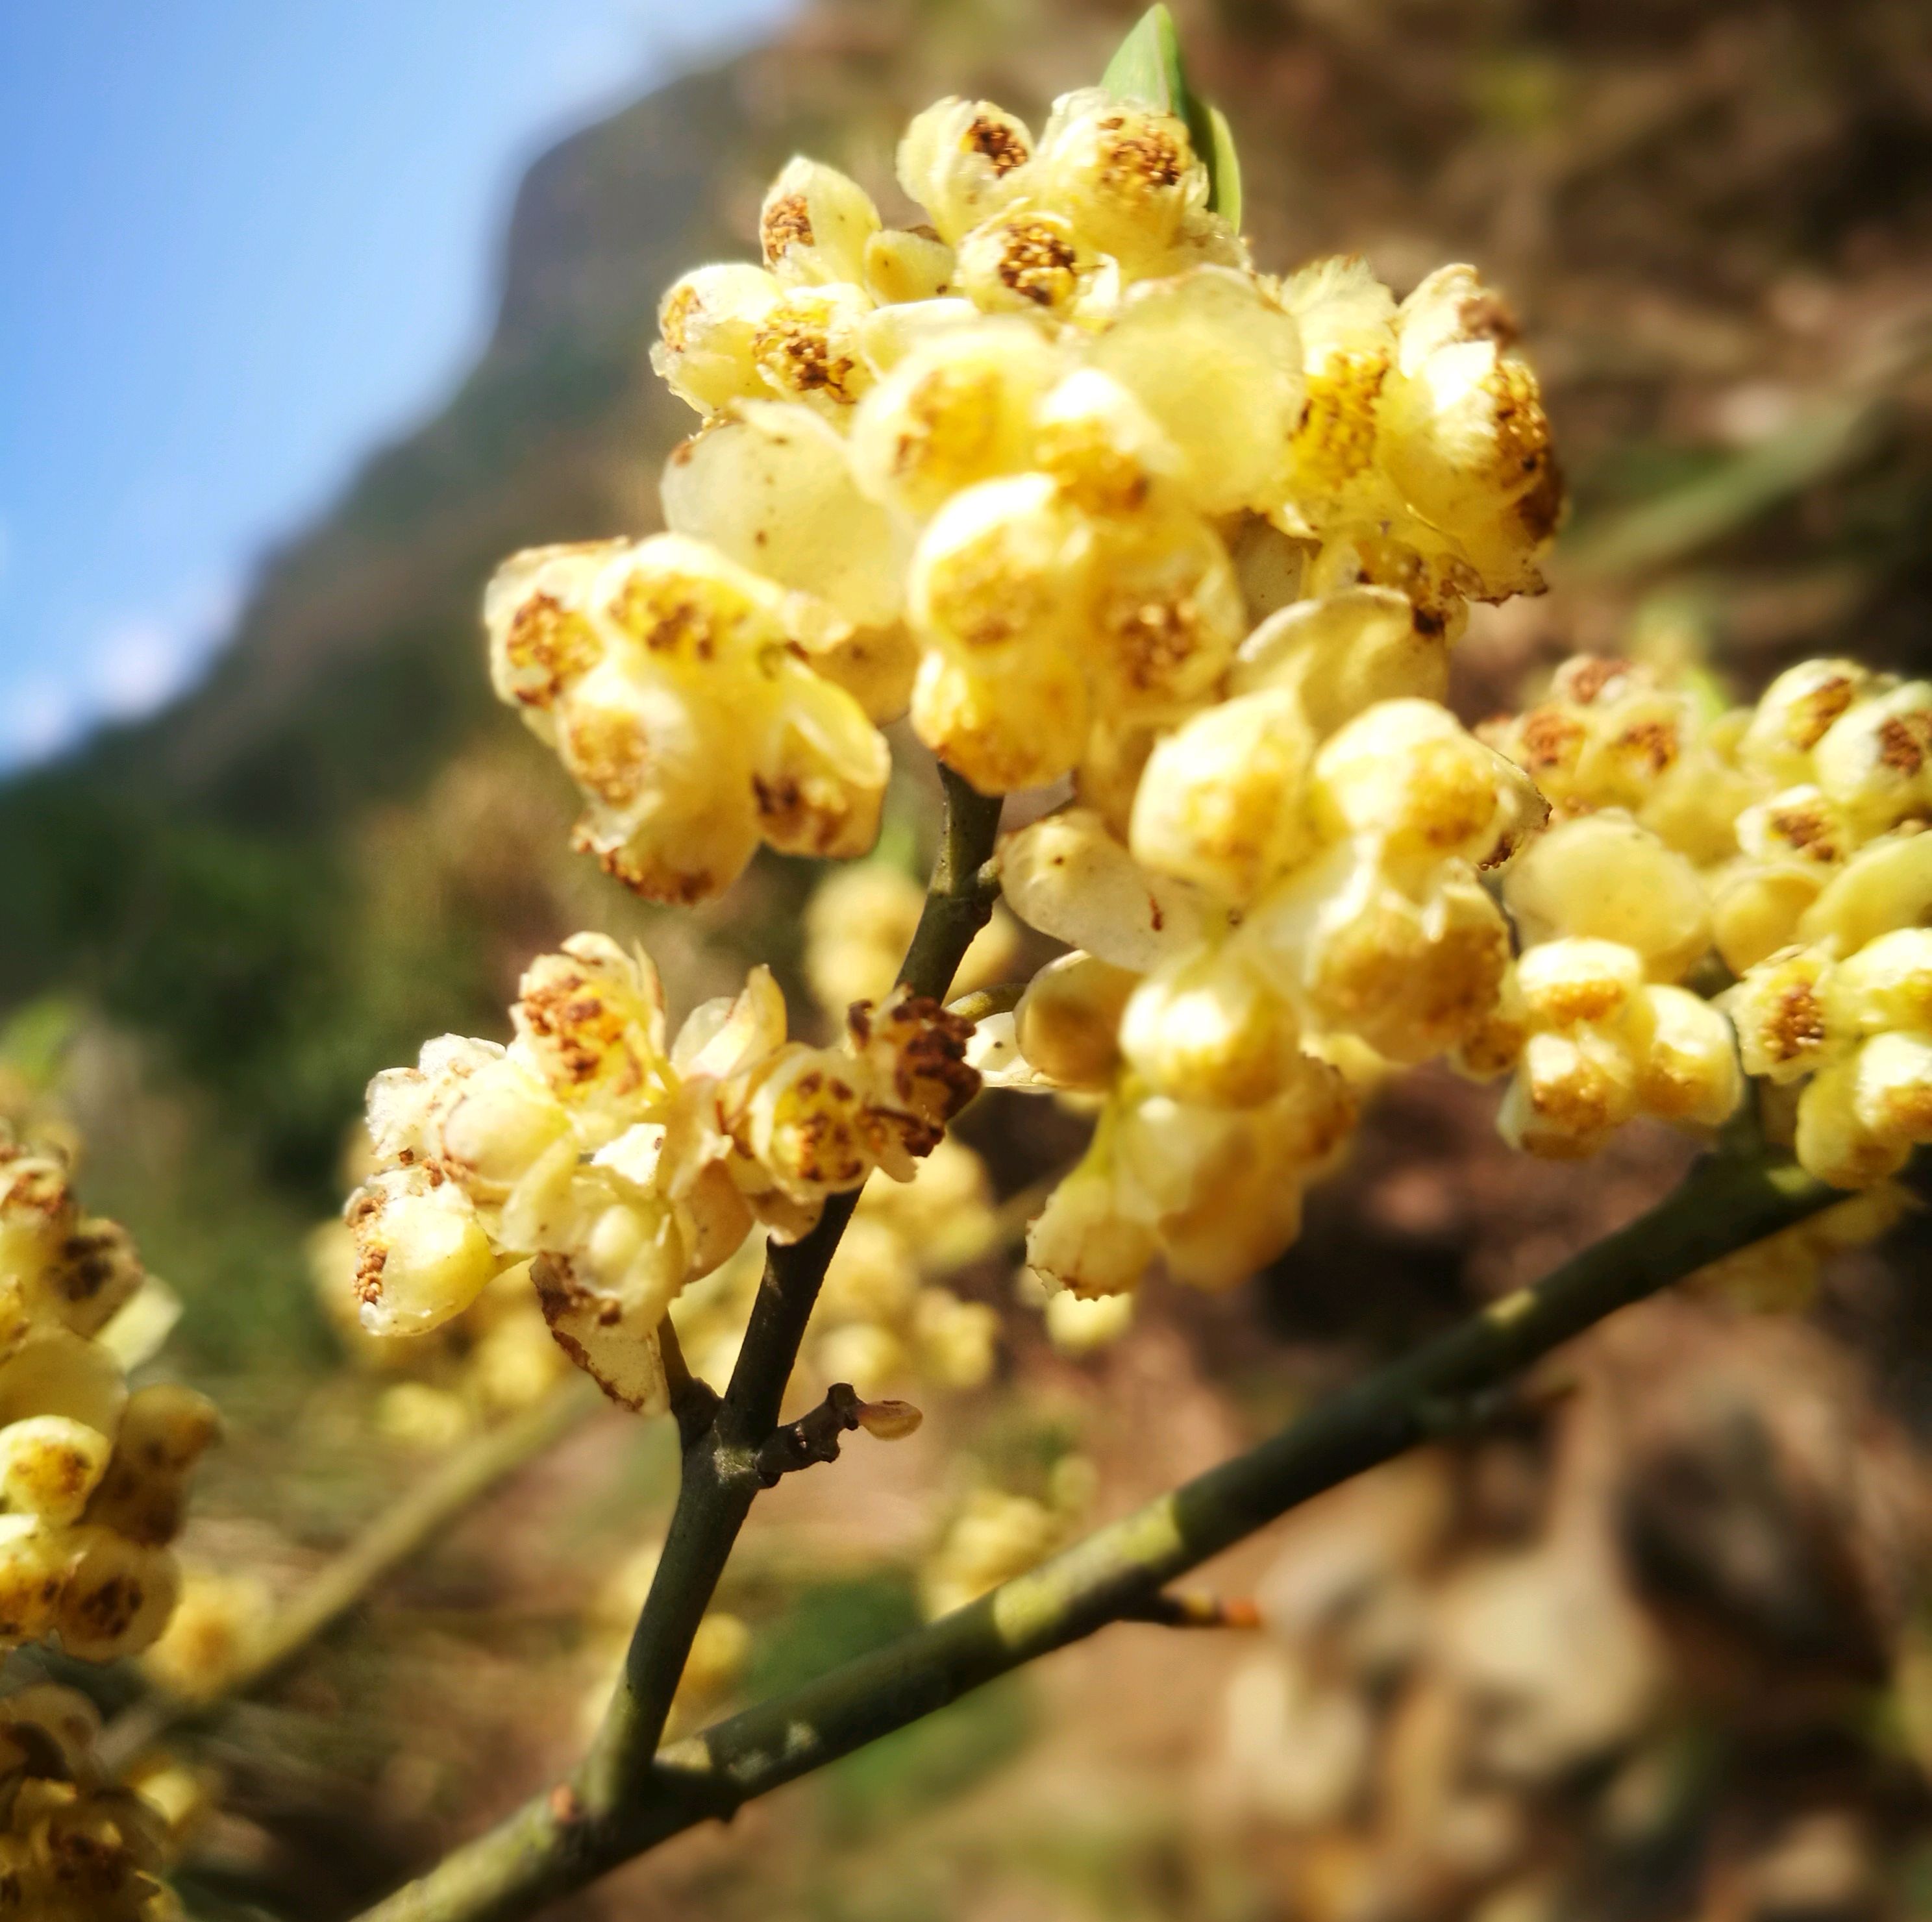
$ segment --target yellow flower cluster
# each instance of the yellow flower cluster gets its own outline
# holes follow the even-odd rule
[[[984,1167],[973,1151],[950,1136],[940,1141],[907,1184],[868,1183],[828,1269],[796,1376],[802,1381],[848,1381],[867,1399],[904,1393],[921,1384],[956,1391],[980,1387],[991,1375],[997,1357],[998,1316],[988,1306],[962,1299],[937,1279],[981,1257],[994,1248],[998,1233]],[[690,1285],[673,1305],[671,1318],[690,1366],[706,1379],[721,1383],[730,1375],[764,1264],[764,1239],[755,1234],[714,1273]]]
[[[1549,700],[1484,733],[1526,768],[1569,819],[1552,832],[1511,879],[1509,898],[1527,942],[1598,935],[1634,950],[1642,994],[1613,994],[1600,942],[1567,959],[1532,946],[1473,1066],[1521,1065],[1503,1114],[1507,1132],[1541,1152],[1587,1153],[1616,1122],[1642,1110],[1708,1123],[1738,1084],[1715,1009],[1654,984],[1677,981],[1712,948],[1742,979],[1724,998],[1744,1073],[1796,1091],[1796,1151],[1808,1170],[1838,1186],[1866,1188],[1894,1173],[1912,1147],[1932,1135],[1932,841],[1922,832],[1932,809],[1932,685],[1874,673],[1846,659],[1808,660],[1777,677],[1754,707],[1728,709],[1630,663],[1581,658],[1560,670]],[[1552,1012],[1581,994],[1614,1009],[1606,1021]],[[1662,1084],[1642,1057],[1659,1036],[1672,1057]]]
[[[1048,816],[1009,838],[1000,857],[1007,898],[1021,918],[1075,948],[1034,979],[1012,1018],[1012,1062],[994,1060],[1006,1033],[984,1023],[975,1056],[1006,1081],[1107,1093],[1088,1156],[1054,1195],[1029,1238],[1029,1261],[1048,1279],[1086,1296],[1131,1288],[1156,1253],[1176,1277],[1210,1288],[1234,1285],[1294,1238],[1304,1184],[1330,1162],[1354,1125],[1358,1085],[1384,1063],[1419,1063],[1470,1038],[1490,1015],[1509,961],[1508,926],[1479,877],[1507,863],[1544,817],[1544,805],[1520,769],[1467,733],[1442,704],[1443,642],[1417,630],[1409,604],[1390,589],[1358,586],[1287,607],[1261,625],[1242,649],[1227,695],[1160,739],[1138,781],[1124,845],[1095,811],[1077,808]]]
[[[620,541],[537,550],[516,556],[499,571],[484,598],[496,689],[557,752],[587,802],[575,839],[616,877],[650,899],[690,903],[713,895],[736,879],[763,840],[784,852],[832,857],[863,853],[875,838],[890,757],[883,739],[854,696],[814,671],[806,658],[810,646],[836,645],[844,627],[826,609],[775,586],[700,541],[665,535],[634,544]]]
[[[158,1636],[174,1605],[179,1579],[170,1546],[184,1519],[188,1476],[218,1429],[212,1407],[192,1390],[164,1383],[128,1392],[124,1370],[146,1355],[128,1339],[138,1333],[147,1279],[128,1235],[114,1223],[82,1216],[74,1193],[69,1156],[55,1141],[20,1138],[0,1127],[0,1648],[53,1636],[69,1655],[98,1662],[139,1652]]]
[[[888,229],[864,190],[830,167],[794,159],[773,184],[762,209],[763,264],[701,267],[665,295],[655,364],[706,424],[671,459],[662,489],[668,525],[826,612],[849,630],[797,644],[882,716],[909,696],[915,730],[944,760],[988,793],[1043,784],[1076,771],[1094,805],[1136,769],[1152,736],[1216,700],[1255,621],[1300,595],[1362,582],[1399,588],[1426,632],[1453,632],[1466,601],[1532,591],[1562,496],[1538,391],[1502,304],[1465,266],[1442,269],[1400,304],[1358,260],[1322,261],[1284,281],[1256,271],[1238,233],[1208,206],[1208,173],[1175,115],[1091,89],[1061,98],[1040,136],[992,104],[944,100],[915,120],[898,149],[898,178],[931,226]]]
[[[426,1045],[417,1069],[386,1071],[370,1085],[368,1120],[378,1166],[345,1210],[357,1254],[354,1286],[363,1326],[379,1336],[422,1333],[448,1321],[475,1302],[501,1269],[526,1264],[556,1342],[616,1399],[638,1408],[659,1406],[664,1391],[657,1331],[670,1301],[689,1279],[712,1271],[741,1244],[756,1219],[788,1240],[812,1227],[827,1195],[858,1187],[875,1167],[903,1182],[978,1083],[962,1061],[966,1027],[936,1006],[896,991],[880,1005],[855,1004],[842,1046],[819,1048],[787,1040],[784,1000],[766,969],[754,970],[741,994],[703,1004],[668,1043],[662,990],[647,958],[586,934],[534,962],[521,981],[508,1047],[448,1036]]]
[[[115,1786],[103,1777],[94,1752],[100,1726],[98,1714],[85,1696],[58,1685],[38,1684],[0,1697],[0,1914],[27,1922],[172,1922],[182,1912],[158,1879],[168,1853],[169,1825],[162,1809],[133,1789]]]

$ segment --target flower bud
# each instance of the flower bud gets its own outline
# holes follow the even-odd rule
[[[1652,979],[1675,980],[1706,950],[1710,943],[1709,919],[1701,882],[1689,862],[1624,815],[1607,811],[1556,823],[1524,853],[1504,882],[1504,895],[1528,946],[1558,934],[1592,937],[1633,947],[1644,956]]]
[[[1853,953],[1886,932],[1932,922],[1932,833],[1904,832],[1868,843],[1834,875],[1798,920],[1796,937],[1802,941],[1828,943],[1838,955]]]
[[[1076,1089],[1102,1089],[1111,1082],[1119,1062],[1119,1036],[1122,1017],[1140,977],[1078,949],[1046,965],[1030,982],[1015,1012],[1015,1031],[1018,1045],[1028,1063],[1060,1087]]]
[[[1033,153],[1032,138],[1023,123],[992,103],[946,98],[928,108],[913,121],[898,149],[897,176],[907,195],[925,208],[942,237],[956,242],[1007,198]]]
[[[1703,1127],[1718,1127],[1736,1111],[1744,1092],[1732,1031],[1721,1011],[1681,988],[1652,985],[1643,989],[1651,1034],[1639,1061],[1638,1097],[1643,1111],[1670,1122]]]
[[[1808,864],[1744,862],[1708,877],[1713,941],[1720,956],[1733,973],[1740,975],[1794,940],[1802,917],[1819,896],[1826,873]]]
[[[754,397],[764,391],[754,354],[758,334],[783,298],[783,286],[772,274],[754,265],[734,263],[701,267],[675,282],[659,303],[660,341],[652,349],[652,367],[673,391],[702,414],[712,413],[736,400]]]
[[[875,1439],[892,1441],[904,1438],[916,1432],[923,1423],[922,1412],[915,1405],[903,1401],[862,1402],[856,1412],[860,1425]]]
[[[1287,1085],[1299,1069],[1298,1025],[1291,1006],[1260,979],[1236,946],[1228,944],[1192,959],[1167,965],[1139,982],[1126,1003],[1119,1027],[1120,1048],[1131,1069],[1156,1091],[1180,1102],[1216,1108],[1252,1108],[1271,1099]]]
[[[880,231],[881,223],[871,199],[857,184],[835,169],[799,156],[788,162],[768,191],[760,210],[760,237],[765,264],[782,280],[796,283],[855,282],[863,280],[868,241]]]
[[[952,249],[931,233],[886,229],[871,235],[864,250],[864,280],[868,289],[884,304],[904,305],[932,301],[951,292],[957,267]],[[868,333],[864,333],[868,359],[877,365]]]
[[[1271,689],[1222,702],[1197,714],[1156,745],[1142,775],[1132,803],[1130,844],[1135,859],[1150,869],[1192,883],[1230,902],[1244,904],[1271,881],[1312,853],[1317,843],[1304,801],[1315,742],[1294,694]]]
[[[1738,757],[1744,767],[1784,787],[1813,778],[1812,752],[1827,731],[1866,691],[1873,679],[1868,669],[1843,658],[1804,661],[1778,676],[1765,691],[1738,744]]]

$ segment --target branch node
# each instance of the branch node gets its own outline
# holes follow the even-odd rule
[[[758,1450],[754,1466],[761,1486],[772,1488],[784,1475],[818,1462],[834,1461],[839,1456],[841,1437],[860,1426],[861,1399],[850,1383],[836,1383],[828,1390],[824,1401],[802,1418],[775,1429]]]
[[[842,1436],[862,1426],[878,1439],[896,1440],[914,1432],[923,1419],[920,1411],[910,1404],[891,1400],[870,1402],[862,1399],[850,1383],[833,1384],[820,1404],[799,1420],[775,1429],[758,1450],[753,1466],[760,1485],[770,1489],[784,1475],[818,1462],[838,1459]]]

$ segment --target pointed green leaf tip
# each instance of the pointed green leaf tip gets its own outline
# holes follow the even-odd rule
[[[1210,186],[1208,205],[1238,229],[1241,212],[1240,166],[1225,116],[1198,98],[1189,85],[1178,34],[1172,16],[1165,4],[1150,7],[1121,43],[1106,69],[1100,84],[1118,98],[1136,100],[1174,113],[1184,120],[1195,148],[1208,166]]]

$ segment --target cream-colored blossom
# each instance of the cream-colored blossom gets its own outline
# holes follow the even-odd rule
[[[780,586],[700,541],[672,533],[640,542],[536,551],[505,565],[484,598],[497,689],[557,751],[588,804],[575,839],[626,884],[653,898],[691,902],[719,892],[740,874],[762,838],[789,852],[846,856],[864,851],[874,838],[890,758],[885,744],[854,697],[805,664],[811,646],[833,646],[850,628],[826,604]]]
[[[418,1069],[387,1071],[370,1089],[370,1127],[379,1165],[346,1211],[356,1243],[356,1290],[365,1327],[390,1336],[434,1328],[470,1306],[500,1269],[527,1260],[545,1318],[566,1352],[629,1405],[656,1406],[664,1391],[656,1330],[687,1282],[718,1266],[742,1241],[757,1216],[788,1237],[806,1231],[827,1195],[858,1186],[875,1165],[904,1180],[977,1082],[962,1063],[963,1027],[935,1006],[898,996],[854,1006],[843,1048],[816,1050],[786,1040],[784,1003],[765,970],[756,970],[739,997],[701,1005],[667,1045],[661,991],[650,962],[600,936],[580,935],[526,971],[508,1049],[449,1036],[427,1046]]]

